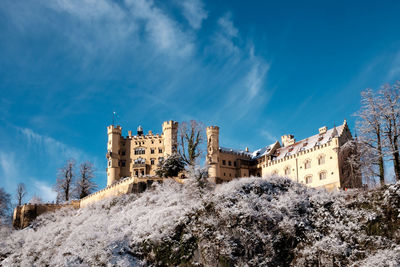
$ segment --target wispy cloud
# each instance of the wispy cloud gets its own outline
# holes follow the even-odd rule
[[[16,163],[15,154],[11,152],[0,151],[0,162],[1,174],[0,172],[1,177],[0,179],[5,183],[6,187],[10,188],[14,188],[16,186],[16,182],[17,174],[18,171]]]
[[[264,129],[265,130],[261,130],[260,132],[261,136],[265,137],[269,142],[272,142],[279,141],[279,139],[269,131]]]
[[[43,181],[33,180],[33,185],[36,190],[34,191],[37,191],[33,194],[39,195],[42,199],[43,201],[47,202],[51,202],[56,200],[57,194],[53,189],[53,188]]]
[[[208,17],[208,13],[204,8],[204,4],[199,0],[187,0],[183,1],[178,2],[181,6],[183,10],[183,14],[191,26],[193,28],[197,30],[201,28],[202,22]]]
[[[18,128],[19,132],[23,134],[29,146],[36,150],[40,152],[39,155],[45,153],[50,156],[54,159],[60,159],[63,161],[66,159],[72,158],[77,160],[81,160],[85,157],[85,153],[78,149],[67,145],[50,137],[38,134],[31,129],[27,128]]]

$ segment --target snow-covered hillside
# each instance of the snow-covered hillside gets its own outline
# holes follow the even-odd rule
[[[344,192],[328,193],[322,190],[311,189],[283,178],[272,178],[265,180],[258,178],[245,178],[214,187],[199,189],[193,181],[184,185],[168,182],[140,195],[129,195],[103,201],[89,207],[77,210],[66,209],[40,216],[31,227],[10,233],[5,230],[0,230],[0,262],[2,266],[167,266],[325,266],[400,266],[400,260],[400,184],[369,192]]]

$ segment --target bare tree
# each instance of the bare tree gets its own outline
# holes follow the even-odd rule
[[[73,181],[75,177],[74,169],[75,165],[75,161],[71,159],[69,160],[68,160],[64,167],[60,168],[58,174],[57,181],[55,187],[55,191],[58,193],[57,198],[57,202],[65,201],[69,201],[71,197],[73,190]]]
[[[29,203],[32,204],[42,204],[43,202],[42,198],[38,196],[35,194],[34,195],[30,200]]]
[[[11,196],[2,188],[0,188],[0,220],[1,222],[1,218],[5,217],[9,215],[10,215],[11,203]]]
[[[90,194],[97,189],[97,185],[96,184],[93,180],[94,176],[94,171],[95,171],[94,167],[92,163],[88,161],[81,163],[80,168],[80,173],[79,178],[76,182],[75,187],[76,196],[80,199],[84,198],[85,197]]]
[[[360,118],[357,122],[357,128],[360,135],[359,139],[361,156],[362,159],[361,164],[368,164],[367,168],[363,168],[364,170],[368,169],[371,173],[367,174],[367,176],[378,176],[382,186],[385,182],[384,160],[383,141],[382,124],[381,113],[380,115],[381,108],[379,107],[382,103],[371,89],[367,89],[361,93],[361,108],[357,115]],[[376,167],[378,168],[378,172],[375,171]]]
[[[21,206],[22,204],[23,199],[26,195],[27,193],[26,188],[24,183],[19,183],[17,186],[16,194],[16,198],[18,203],[18,206]]]
[[[204,129],[203,124],[194,120],[191,120],[190,123],[184,122],[180,124],[179,129],[179,137],[178,152],[186,164],[193,167],[196,163],[196,159],[200,156],[202,152],[200,147],[204,140]]]
[[[392,86],[388,84],[383,86],[379,93],[382,104],[379,105],[380,109],[380,113],[382,117],[383,131],[385,139],[385,144],[387,149],[388,155],[391,159],[393,163],[394,171],[397,182],[400,180],[400,157],[399,153],[400,121],[400,83],[398,82]]]

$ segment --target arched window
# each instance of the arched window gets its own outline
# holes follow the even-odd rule
[[[304,168],[307,169],[311,168],[311,160],[306,160],[304,163]]]
[[[323,171],[319,173],[319,179],[322,180],[326,179],[327,178],[327,174],[326,171]]]
[[[305,177],[305,181],[307,185],[308,184],[312,183],[312,177],[313,176],[309,175]]]
[[[325,163],[325,155],[320,155],[318,158],[318,165],[321,165]]]
[[[290,175],[291,174],[291,170],[290,166],[287,166],[284,171],[285,175]]]

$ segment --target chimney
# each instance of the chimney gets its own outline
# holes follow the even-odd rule
[[[291,145],[295,143],[294,135],[290,135],[290,134],[288,135],[284,135],[281,137],[282,145],[285,147]]]
[[[327,128],[328,127],[324,126],[320,128],[319,129],[319,134],[323,134],[327,132]]]
[[[245,149],[246,152],[249,152],[249,148],[247,146]]]
[[[129,129],[128,134],[129,138],[133,137],[132,136],[132,131],[130,130]]]

